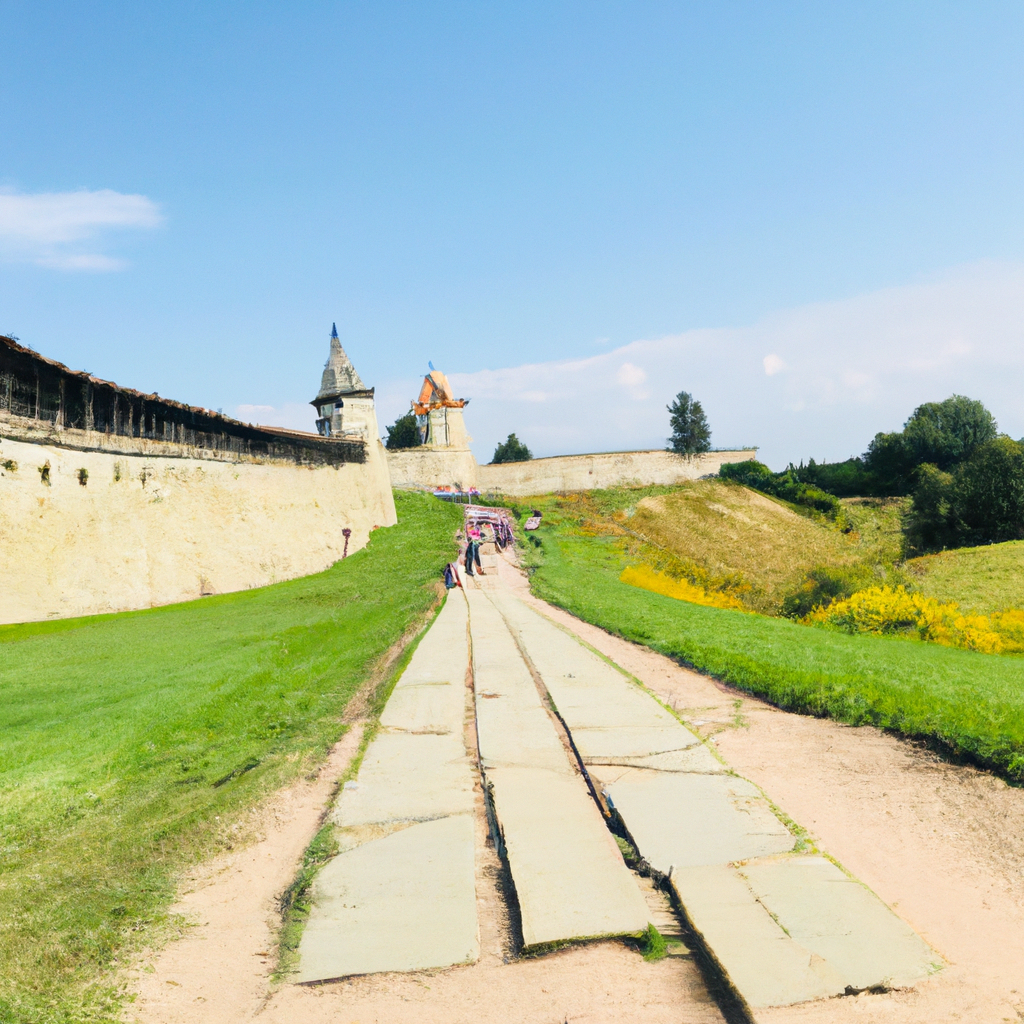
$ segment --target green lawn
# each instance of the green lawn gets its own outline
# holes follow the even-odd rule
[[[546,522],[537,533],[541,546],[527,545],[534,593],[585,620],[686,663],[786,708],[831,717],[844,722],[875,724],[909,736],[928,739],[1017,780],[1024,780],[1024,657],[985,655],[905,640],[848,635],[800,625],[782,619],[694,605],[620,583],[618,576],[630,559],[620,538],[588,534],[580,530],[575,506],[542,499]]]
[[[238,839],[232,825],[263,795],[319,763],[344,730],[341,717],[351,696],[409,631],[423,624],[437,600],[441,569],[454,554],[453,537],[462,509],[421,495],[398,493],[399,526],[375,532],[368,547],[323,573],[266,588],[134,613],[0,628],[0,999],[0,1022],[106,1021],[118,1015],[119,999],[111,987],[112,971],[158,934],[181,867]]]

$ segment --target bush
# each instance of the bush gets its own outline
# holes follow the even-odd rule
[[[824,514],[833,519],[841,519],[843,510],[840,502],[836,497],[811,484],[801,482],[792,467],[781,473],[775,473],[767,466],[754,460],[748,460],[743,462],[726,464],[720,468],[719,475],[722,479],[730,480],[797,505],[807,507]]]
[[[389,450],[402,450],[419,446],[423,443],[414,413],[410,412],[398,418],[392,426],[388,428],[388,435],[385,447]]]
[[[626,566],[619,578],[624,583],[680,600],[711,607],[745,610],[743,603],[735,595],[715,590],[705,588],[684,578],[676,578],[645,565]]]
[[[819,608],[827,608],[837,601],[848,598],[854,594],[857,589],[857,574],[848,570],[822,566],[810,571],[798,589],[784,598],[781,607],[782,615],[791,618],[803,618]]]
[[[806,466],[802,463],[797,467],[792,466],[788,467],[798,481],[813,485],[838,497],[879,496],[877,482],[873,474],[866,470],[863,458],[856,457],[837,463],[816,463],[812,458]]]
[[[528,461],[532,459],[532,454],[527,446],[516,437],[515,433],[510,433],[506,441],[497,445],[490,464]]]
[[[804,621],[810,624],[830,626],[851,633],[867,633],[885,635],[903,635],[948,646],[992,654],[1024,652],[1024,612],[1012,609],[990,616],[963,614],[956,602],[941,603],[935,599],[918,594],[909,594],[902,585],[895,588],[884,586],[861,591],[844,600],[810,613]]]

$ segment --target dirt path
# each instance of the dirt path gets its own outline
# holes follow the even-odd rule
[[[870,1022],[982,1023],[1024,1020],[1024,793],[973,769],[950,766],[909,744],[870,729],[855,729],[781,712],[531,599],[522,575],[503,563],[501,573],[518,594],[641,679],[702,732],[713,734],[724,756],[740,772],[762,786],[777,804],[908,921],[951,962],[946,971],[908,992],[869,994],[759,1013],[762,1024]],[[677,957],[650,965],[621,943],[596,943],[528,961],[510,956],[507,916],[499,885],[500,868],[480,813],[477,832],[478,890],[482,954],[477,965],[412,975],[379,975],[314,987],[268,984],[274,963],[275,899],[290,882],[336,780],[359,745],[356,729],[336,749],[318,779],[283,790],[263,813],[265,837],[241,852],[220,859],[190,881],[177,910],[197,922],[139,972],[131,1016],[143,1024],[231,1024],[259,1020],[274,1024],[333,1022],[368,1024],[465,1024],[722,1021],[690,957]]]

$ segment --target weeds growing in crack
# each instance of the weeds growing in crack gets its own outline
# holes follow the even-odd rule
[[[311,896],[312,884],[319,869],[338,854],[339,848],[333,824],[327,823],[319,830],[304,854],[302,864],[295,879],[278,900],[283,923],[280,935],[278,967],[271,979],[275,983],[297,970],[299,943],[312,906]]]

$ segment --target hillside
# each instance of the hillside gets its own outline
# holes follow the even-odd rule
[[[925,595],[943,601],[955,601],[965,610],[977,614],[989,614],[1009,608],[1024,608],[1024,541],[1012,541],[988,546],[956,549],[912,559],[906,564],[915,588]]]
[[[776,614],[784,598],[799,587],[810,570],[823,567],[868,578],[874,575],[882,579],[899,556],[898,502],[870,499],[853,499],[843,503],[854,530],[844,533],[825,520],[797,513],[790,505],[739,485],[704,479],[670,492],[644,497],[618,521],[633,534],[706,572],[712,583],[737,593],[752,609]]]

